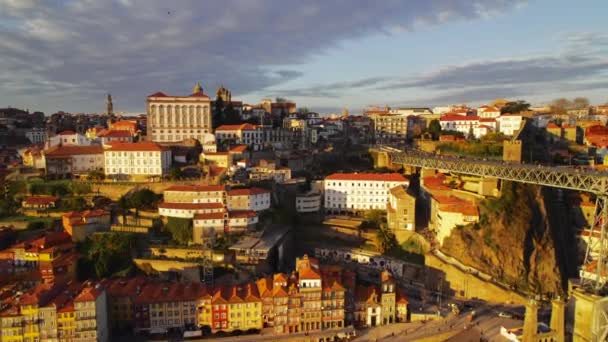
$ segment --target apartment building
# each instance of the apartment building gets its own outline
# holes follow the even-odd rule
[[[43,151],[44,160],[46,175],[51,177],[60,178],[68,178],[76,176],[86,175],[88,172],[96,170],[100,171],[104,169],[104,153],[101,146],[77,146],[59,145]]]
[[[102,231],[109,231],[110,227],[110,212],[99,209],[94,210],[87,210],[80,212],[71,212],[67,213],[62,216],[62,222],[64,230],[69,234],[74,242],[82,242],[89,236],[95,232]]]
[[[406,186],[397,186],[389,190],[389,197],[387,205],[387,220],[388,228],[394,233],[396,238],[399,243],[403,243],[408,235],[407,232],[415,230],[416,220],[416,213],[415,211],[416,197],[408,192]]]
[[[227,191],[227,206],[229,210],[250,210],[258,212],[269,209],[271,205],[271,190],[253,187],[252,188],[240,189],[235,189]]]
[[[191,219],[200,214],[223,213],[225,212],[225,205],[220,202],[213,202],[209,203],[205,202],[185,203],[165,202],[167,201],[159,203],[158,208],[160,216],[169,217],[186,218]]]
[[[86,284],[80,292],[74,299],[75,325],[76,327],[74,337],[74,341],[93,342],[104,342],[109,341],[109,334],[107,296],[106,290],[99,284]]]
[[[498,130],[502,133],[508,136],[511,136],[517,132],[522,126],[524,122],[524,119],[522,115],[514,114],[506,114],[500,116],[496,118]]]
[[[326,177],[324,181],[325,197],[325,209],[327,213],[333,214],[356,213],[368,210],[375,209],[386,210],[389,199],[389,190],[400,185],[408,187],[409,182],[403,175],[396,173],[381,174],[369,173],[336,173]]]
[[[178,185],[176,186],[171,186],[163,191],[164,199],[165,203],[226,203],[226,196],[225,187],[222,185]]]
[[[371,119],[373,135],[376,143],[381,144],[385,143],[404,142],[407,137],[408,131],[408,116],[406,115],[383,113],[374,113],[376,112],[366,115]]]
[[[162,92],[157,92],[147,97],[147,135],[151,141],[165,143],[178,142],[187,139],[196,139],[203,143],[205,134],[212,133],[212,124],[211,101],[208,95],[204,93],[202,87],[197,83],[193,90],[192,94],[188,96],[178,96],[168,95]]]
[[[118,142],[111,144],[109,148],[104,151],[105,167],[105,174],[109,177],[119,179],[131,179],[161,177],[167,173],[171,167],[172,161],[171,150],[168,148],[155,143],[149,142],[127,143]]]
[[[247,123],[236,125],[221,125],[215,129],[216,142],[221,143],[244,145],[250,146],[253,151],[258,150],[264,145],[264,133],[260,126]]]

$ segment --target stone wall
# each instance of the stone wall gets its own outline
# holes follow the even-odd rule
[[[441,260],[437,257],[430,253],[425,255],[425,262],[427,278],[426,281],[427,287],[432,289],[439,288],[439,282],[443,281],[443,287],[442,291],[447,295],[452,295],[466,299],[478,299],[495,302],[523,304],[527,301],[523,296],[494,284],[479,278],[472,274],[465,272],[454,266]]]

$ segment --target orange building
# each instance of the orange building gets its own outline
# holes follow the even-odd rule
[[[110,213],[107,211],[99,209],[95,210],[87,210],[80,212],[72,212],[62,215],[62,221],[64,229],[71,237],[73,241],[83,241],[91,234],[98,231],[109,231],[110,227]]]

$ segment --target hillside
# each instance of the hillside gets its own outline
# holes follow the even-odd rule
[[[472,266],[492,275],[504,283],[514,286],[520,290],[533,293],[552,294],[563,293],[568,277],[576,276],[577,258],[576,244],[567,242],[575,241],[575,234],[568,207],[558,199],[558,190],[529,185],[505,182],[501,198],[484,200],[480,206],[480,223],[453,230],[451,235],[445,240],[442,250],[466,264]]]

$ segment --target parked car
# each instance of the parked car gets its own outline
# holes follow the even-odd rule
[[[499,317],[504,318],[513,318],[513,315],[511,313],[505,312],[499,312],[498,315]]]

